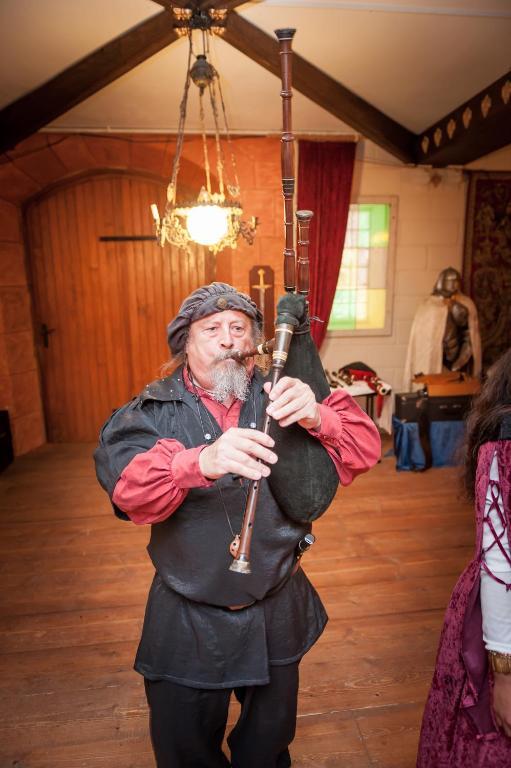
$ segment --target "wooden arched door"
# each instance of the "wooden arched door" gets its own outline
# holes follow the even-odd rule
[[[152,227],[149,205],[156,201],[162,211],[165,198],[165,184],[155,179],[133,174],[103,173],[78,179],[70,184],[59,186],[30,203],[25,212],[34,308],[34,318],[42,381],[48,440],[52,442],[72,442],[95,441],[101,425],[113,410],[128,400],[148,382],[157,377],[159,368],[168,358],[166,326],[187,294],[197,286],[214,279],[214,260],[198,246],[190,256],[166,245],[163,250],[153,242],[101,242],[100,236],[151,235]]]

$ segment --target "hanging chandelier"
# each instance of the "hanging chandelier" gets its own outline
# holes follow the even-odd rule
[[[189,252],[191,242],[203,245],[215,254],[227,247],[236,248],[240,234],[249,244],[253,243],[258,220],[253,216],[249,222],[242,220],[243,210],[240,200],[240,190],[233,147],[229,130],[219,74],[208,60],[209,48],[208,34],[223,34],[226,11],[211,9],[207,12],[178,8],[174,8],[176,31],[183,36],[187,34],[189,44],[187,69],[183,94],[180,105],[178,133],[171,178],[167,191],[167,200],[164,213],[161,218],[156,204],[150,205],[155,224],[157,241],[162,246],[167,242]],[[177,202],[177,184],[184,139],[189,91],[192,82],[199,90],[199,109],[205,181],[196,199]],[[213,120],[216,163],[217,191],[213,191],[208,142],[206,132],[206,111],[205,104],[208,100]],[[192,31],[198,28],[202,34],[202,53],[195,56],[193,49]],[[229,154],[229,172],[227,171],[224,149],[226,143]],[[223,121],[223,130],[220,129],[220,110]]]

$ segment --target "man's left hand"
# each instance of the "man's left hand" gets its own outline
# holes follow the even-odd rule
[[[306,429],[319,429],[321,422],[320,410],[314,394],[310,386],[298,379],[289,377],[282,377],[272,390],[270,382],[266,382],[264,386],[265,391],[269,394],[270,403],[266,412],[284,428],[296,422]]]

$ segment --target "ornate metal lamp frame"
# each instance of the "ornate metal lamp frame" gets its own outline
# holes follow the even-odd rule
[[[258,220],[253,216],[249,222],[241,220],[243,211],[240,199],[240,188],[237,174],[235,157],[229,130],[219,74],[207,59],[209,50],[207,33],[223,34],[227,10],[194,11],[174,7],[175,27],[179,34],[188,36],[189,46],[187,70],[181,104],[176,149],[170,182],[167,189],[167,204],[162,218],[155,203],[151,207],[158,242],[162,247],[166,242],[188,251],[193,240],[187,227],[187,220],[192,209],[213,206],[221,209],[226,221],[226,232],[219,240],[205,247],[215,254],[227,247],[236,248],[240,234],[249,244],[253,243]],[[189,89],[191,81],[199,88],[200,115],[205,177],[205,184],[201,189],[196,200],[177,202],[177,182],[184,139]],[[204,92],[208,94],[215,127],[214,130],[218,192],[212,191],[208,145],[205,126]],[[224,181],[225,159],[221,138],[219,102],[224,124],[223,131],[230,153],[230,181]],[[201,30],[203,52],[196,56],[195,62],[191,65],[193,54],[192,33],[195,28]]]

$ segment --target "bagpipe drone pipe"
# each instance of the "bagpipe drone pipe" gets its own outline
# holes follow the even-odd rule
[[[285,246],[284,251],[284,279],[286,294],[278,301],[276,328],[283,311],[294,312],[297,322],[290,342],[288,355],[282,375],[298,378],[309,385],[320,403],[331,393],[318,352],[310,334],[310,323],[307,297],[309,289],[309,228],[313,213],[309,211],[297,211],[297,259],[295,258],[294,239],[293,204],[295,182],[293,156],[294,137],[292,131],[291,105],[292,95],[292,41],[295,29],[280,29],[275,33],[279,41],[282,85],[281,89],[283,125],[281,147],[282,185],[284,201]],[[281,429],[277,423],[271,423],[270,433],[275,441],[275,450],[279,458],[268,480],[271,489],[281,508],[290,518],[303,522],[310,522],[321,516],[329,506],[336,492],[339,482],[337,472],[332,461],[318,440],[297,424]]]
[[[297,258],[294,246],[294,229],[293,202],[295,182],[293,164],[293,137],[291,123],[291,66],[293,29],[280,29],[275,31],[279,42],[281,64],[283,125],[281,150],[285,237],[284,258],[284,280],[286,293],[278,301],[274,340],[263,344],[251,354],[272,349],[272,365],[269,377],[274,387],[281,375],[299,379],[310,386],[318,402],[322,401],[331,393],[319,355],[310,333],[310,321],[307,297],[309,289],[309,228],[313,213],[309,211],[297,211]],[[278,505],[288,517],[302,523],[312,522],[324,513],[334,498],[339,482],[337,471],[327,452],[317,439],[296,423],[283,429],[267,415],[262,429],[276,441],[274,449],[279,458],[267,480]],[[242,573],[250,573],[250,546],[260,481],[251,481],[249,489],[239,547],[230,569]]]

